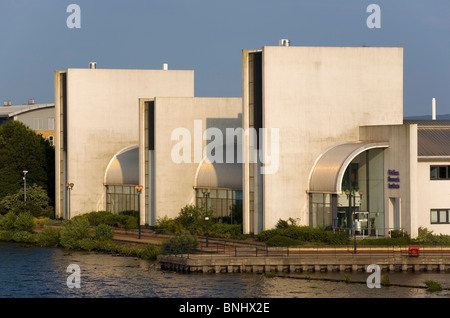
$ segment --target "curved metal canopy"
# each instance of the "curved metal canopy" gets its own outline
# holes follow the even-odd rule
[[[342,179],[347,168],[353,159],[361,153],[367,150],[377,148],[386,148],[390,146],[387,142],[353,142],[336,145],[325,151],[318,159],[311,173],[309,185],[309,193],[341,193]]]
[[[211,163],[207,160],[203,160],[200,164],[197,172],[195,186],[197,188],[206,188],[215,189],[224,188],[236,190],[242,190],[242,184],[243,180],[242,171],[242,163]]]
[[[106,170],[104,181],[105,185],[139,185],[139,149],[138,145],[132,145],[121,150],[112,158]]]

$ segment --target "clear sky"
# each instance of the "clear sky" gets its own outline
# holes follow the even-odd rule
[[[53,71],[71,68],[87,68],[90,61],[96,61],[99,68],[160,69],[163,63],[168,63],[170,69],[191,69],[195,71],[195,96],[241,97],[241,49],[258,49],[267,45],[278,45],[278,39],[289,38],[292,46],[379,46],[404,48],[404,116],[430,115],[432,97],[437,99],[437,114],[450,114],[450,1],[446,0],[220,0],[0,0],[0,102],[11,100],[13,104],[25,104],[30,97],[38,103],[54,103],[54,84]],[[65,12],[70,4],[77,4],[81,9],[81,28],[68,28],[66,22],[71,13]],[[366,22],[371,13],[366,12],[368,4],[379,4],[381,28],[368,28]]]

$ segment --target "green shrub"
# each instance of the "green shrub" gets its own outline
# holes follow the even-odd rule
[[[275,235],[265,242],[269,246],[277,246],[281,247],[294,246],[301,245],[302,243],[301,241],[285,236],[279,235]]]
[[[157,255],[158,255],[161,253],[159,249],[156,246],[149,244],[140,250],[139,255],[140,258],[148,260],[155,259],[156,259]]]
[[[424,281],[424,282],[427,287],[428,287],[427,290],[431,292],[442,291],[442,285],[440,283],[433,280],[428,280]]]
[[[188,232],[184,232],[172,238],[162,244],[162,250],[164,254],[179,254],[190,253],[198,246],[198,242],[197,237],[193,236]]]
[[[24,212],[26,213],[20,213],[17,217],[15,223],[15,230],[19,231],[23,231],[32,232],[34,229],[36,225],[34,221],[34,217],[30,213]]]
[[[223,238],[239,239],[243,237],[242,231],[242,227],[240,224],[236,224],[218,223],[214,223],[209,227],[208,231],[211,236]]]
[[[386,286],[390,285],[390,278],[388,274],[384,274],[381,278],[381,285]]]
[[[166,217],[160,218],[159,217],[156,223],[156,233],[170,233],[179,234],[186,230],[180,223],[173,219],[169,219],[169,218],[165,216]]]
[[[95,240],[89,237],[85,238],[84,238],[77,241],[76,246],[76,247],[86,251],[89,251],[96,250],[98,246],[98,241]]]
[[[289,225],[288,227],[284,227],[282,224],[280,228],[272,229],[267,230],[263,231],[257,235],[256,240],[263,242],[267,242],[273,238],[280,236],[284,237],[289,238],[298,242],[324,243],[332,245],[343,245],[347,244],[349,239],[349,235],[344,231],[336,232],[328,231],[322,228],[316,228],[308,226],[303,226]],[[280,241],[280,238],[275,239]]]
[[[35,243],[36,241],[36,239],[35,234],[28,232],[30,231],[16,230],[18,231],[14,231],[12,236],[12,240],[16,242],[27,243]]]
[[[61,232],[60,242],[62,246],[66,248],[73,249],[79,248],[79,241],[86,238],[90,238],[90,232],[89,221],[84,218],[74,218],[64,226]]]
[[[0,230],[0,241],[11,241],[13,236],[13,234],[14,232],[10,230]]]
[[[124,214],[115,214],[110,212],[104,211],[99,211],[97,212],[92,212],[81,215],[74,218],[78,218],[87,219],[91,226],[97,226],[101,224],[105,224],[114,227],[131,229],[138,228],[138,223],[136,217]]]
[[[23,231],[32,232],[35,227],[34,217],[28,212],[21,213],[17,215],[12,212],[8,212],[7,214],[3,216],[0,220],[0,230],[19,231]]]
[[[48,247],[52,246],[56,246],[59,244],[60,240],[60,230],[56,228],[50,227],[44,227],[37,235],[36,240],[39,245]]]
[[[105,241],[112,240],[114,235],[114,230],[111,226],[104,224],[100,224],[96,227],[95,232],[95,236],[93,237],[97,240],[101,241]]]
[[[419,227],[418,231],[418,235],[416,239],[412,241],[418,244],[439,245],[449,245],[450,243],[450,236],[448,235],[441,234],[437,235],[433,234],[433,231],[428,230],[427,228]]]
[[[407,237],[398,237],[396,238],[386,238],[366,239],[358,241],[358,245],[368,245],[393,246],[402,246],[409,245],[411,240]]]
[[[8,212],[8,213],[0,218],[0,230],[9,231],[14,231],[15,229],[15,224],[17,217],[17,215],[12,212]]]
[[[270,230],[265,230],[256,235],[255,239],[258,241],[262,242],[266,242],[267,241],[274,236],[279,235],[279,230],[277,229],[268,229]]]

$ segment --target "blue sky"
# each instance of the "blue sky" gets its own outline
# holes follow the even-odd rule
[[[22,104],[32,97],[39,103],[54,103],[54,88],[53,71],[71,68],[87,68],[90,61],[96,61],[99,68],[160,69],[163,63],[168,63],[170,69],[193,69],[195,73],[195,96],[241,97],[241,49],[258,49],[266,45],[278,45],[278,39],[288,38],[294,46],[383,46],[404,48],[404,116],[431,114],[431,98],[437,99],[437,114],[450,114],[450,1],[446,0],[257,0],[77,0],[0,0],[0,101],[11,100],[13,104]],[[379,4],[381,11],[381,29],[369,29],[366,24],[368,4]],[[68,5],[74,3],[81,7],[81,29],[69,29],[66,24]]]

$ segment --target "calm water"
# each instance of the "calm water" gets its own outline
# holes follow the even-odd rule
[[[83,252],[69,252],[61,249],[51,248],[28,247],[12,243],[0,243],[0,298],[71,298],[75,297],[96,298],[141,298],[146,297],[169,298],[380,298],[450,298],[450,291],[446,290],[436,293],[429,292],[422,288],[391,287],[383,287],[379,289],[370,289],[364,284],[347,284],[343,282],[334,282],[285,278],[271,278],[256,274],[182,274],[162,271],[156,262],[142,260],[135,258]],[[389,273],[391,283],[414,284],[423,285],[424,280],[433,279],[441,283],[443,287],[450,287],[450,273]],[[69,275],[66,270],[70,264],[77,264],[81,271],[81,288],[68,288],[66,282]],[[369,274],[363,273],[349,273],[352,280],[365,282]],[[343,273],[319,274],[310,273],[309,276],[343,278]]]

